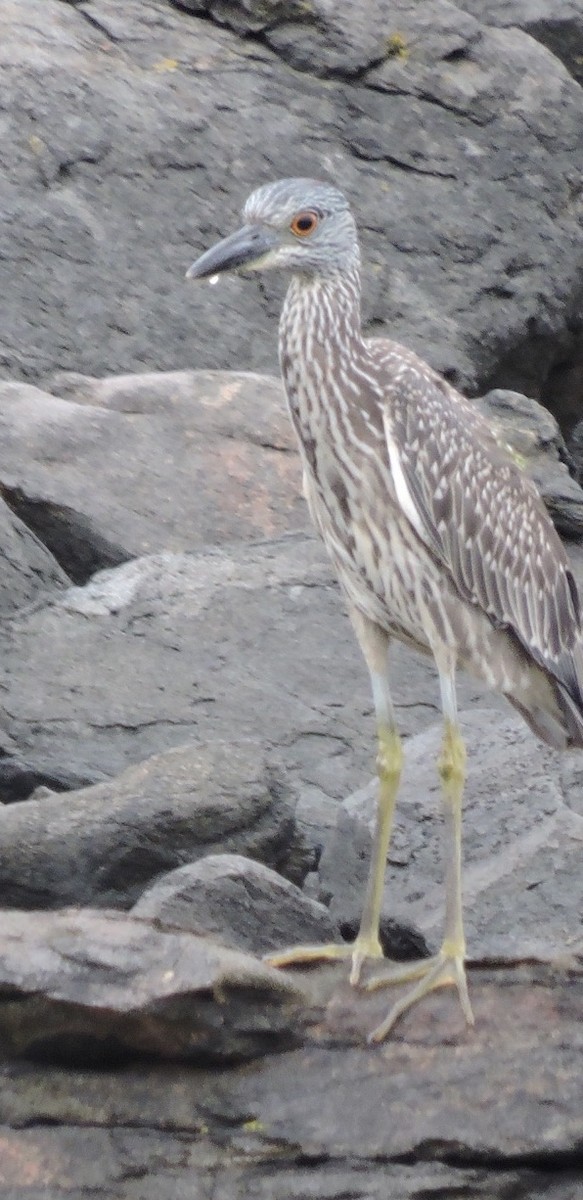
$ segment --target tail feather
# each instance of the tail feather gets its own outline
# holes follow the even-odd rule
[[[572,747],[583,748],[583,643],[579,642],[569,656],[569,663],[568,682],[559,679],[556,684],[556,693],[561,714],[564,719],[567,744]]]
[[[583,748],[583,644],[579,642],[572,652],[564,655],[556,675],[541,668],[540,675],[536,669],[532,679],[532,691],[527,698],[522,692],[519,697],[506,692],[508,700],[523,717],[536,736],[556,749]]]

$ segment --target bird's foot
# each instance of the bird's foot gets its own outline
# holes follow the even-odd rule
[[[265,956],[265,962],[275,967],[282,967],[320,962],[351,960],[350,984],[355,985],[359,982],[362,966],[367,958],[383,958],[383,950],[376,934],[359,935],[353,943],[332,943],[317,945],[302,945]]]
[[[439,987],[452,985],[457,988],[463,1013],[469,1026],[475,1024],[468,993],[466,974],[464,963],[464,950],[445,943],[438,955],[397,967],[373,978],[364,985],[365,990],[371,991],[381,987],[400,984],[417,980],[416,985],[394,1004],[385,1020],[369,1034],[368,1042],[377,1043],[385,1039],[403,1013],[429,993]]]

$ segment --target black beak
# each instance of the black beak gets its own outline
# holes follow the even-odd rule
[[[277,236],[266,228],[256,225],[247,225],[209,249],[193,263],[186,273],[186,279],[203,279],[224,272],[245,268],[251,269],[271,250],[277,245]]]

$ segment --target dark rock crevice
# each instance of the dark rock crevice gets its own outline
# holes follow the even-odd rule
[[[22,488],[0,484],[0,493],[10,508],[50,552],[73,583],[83,586],[96,571],[119,565],[129,559],[128,553],[99,534],[88,517],[74,508],[56,503],[46,498],[36,498],[26,494]]]

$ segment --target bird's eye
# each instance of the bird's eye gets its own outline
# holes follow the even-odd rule
[[[291,222],[290,229],[293,234],[299,237],[306,237],[314,231],[318,224],[318,217],[316,213],[312,211],[304,211],[297,214]]]

